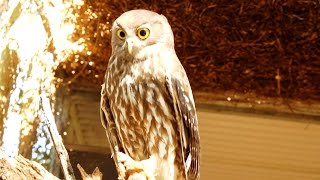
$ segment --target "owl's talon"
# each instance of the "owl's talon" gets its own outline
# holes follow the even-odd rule
[[[117,152],[116,154],[119,162],[124,168],[125,170],[125,172],[132,171],[141,172],[145,175],[148,180],[152,180],[155,179],[156,165],[156,159],[154,156],[150,156],[150,158],[145,160],[140,161],[136,161],[126,154],[121,152]]]
[[[143,167],[143,171],[144,171],[148,180],[154,180],[156,175],[157,165],[157,160],[154,156],[150,156],[150,158],[142,161],[139,163],[141,163]]]
[[[124,164],[126,164],[126,163],[134,161],[131,157],[126,154],[121,152],[117,152],[116,154],[118,161]]]

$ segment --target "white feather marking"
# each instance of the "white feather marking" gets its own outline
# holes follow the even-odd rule
[[[189,103],[189,99],[187,95],[186,97],[185,93],[183,96],[184,96],[186,102]]]
[[[113,92],[114,88],[114,86],[112,85],[110,85],[110,93]]]
[[[127,75],[122,79],[121,84],[122,86],[126,85],[130,85],[134,84],[134,81],[132,76],[128,75]]]
[[[143,95],[144,91],[144,90],[141,84],[140,85],[139,83],[138,88],[140,95]]]
[[[149,113],[147,113],[146,116],[148,122],[151,122],[152,118],[152,115]]]
[[[124,118],[125,119],[123,114],[121,113],[119,118],[121,122],[124,122]]]
[[[160,116],[159,118],[156,113],[156,110],[155,106],[151,106],[150,108],[152,113],[155,118],[155,119],[159,125],[161,122]],[[165,122],[164,124],[166,124]]]
[[[156,89],[156,85],[154,83],[150,83],[146,85],[148,86],[148,87],[152,89]]]
[[[114,57],[114,59],[112,63],[112,65],[116,67],[118,62],[118,58],[116,57]]]
[[[124,107],[120,107],[121,116],[119,117],[121,117],[120,120],[123,121],[125,120],[123,119],[127,119],[125,117],[126,115],[126,111]],[[121,118],[122,118],[122,119],[121,120]]]
[[[121,84],[122,86],[126,87],[127,96],[126,94],[124,97],[126,102],[129,100],[133,105],[137,104],[137,103],[134,92],[132,91],[132,87],[130,87],[134,84],[134,80],[132,76],[128,75],[127,75],[122,79]],[[126,99],[128,96],[128,100]]]
[[[167,106],[165,101],[163,97],[164,96],[160,96],[158,100],[159,100],[161,107],[161,108],[166,116],[171,116],[172,115],[169,111],[168,106]]]
[[[148,90],[150,91],[147,91],[147,99],[146,97],[147,102],[149,102],[151,104],[155,103],[154,102],[154,94],[152,90]]]
[[[167,153],[166,148],[166,144],[162,141],[160,141],[158,145],[159,150],[159,154],[160,158],[163,158],[166,153]]]
[[[144,111],[143,110],[143,104],[141,103],[139,103],[138,106],[140,118],[143,118]]]
[[[185,164],[187,171],[189,170],[191,163],[191,154],[189,154],[186,160]]]
[[[113,106],[111,106],[112,110],[114,113],[113,115],[116,120],[118,118],[117,113],[114,112],[117,112],[116,108]]]
[[[145,60],[147,61],[144,61],[143,68],[144,68],[144,72],[149,72],[150,70],[150,64],[151,64],[149,60]]]
[[[133,74],[133,77],[138,77],[140,73],[138,68],[136,67],[132,67],[131,70]]]
[[[134,105],[138,104],[137,103],[134,92],[132,92],[132,90],[131,86],[126,88],[128,89],[127,90],[128,94],[127,94],[131,103]]]
[[[136,133],[133,132],[135,131],[129,130],[128,133],[132,136],[131,139],[132,141],[136,141]]]
[[[146,117],[145,126],[144,126],[146,129],[148,133],[150,130],[152,118],[152,116],[150,112],[146,112]]]
[[[164,123],[162,124],[164,128],[165,128],[167,132],[171,132],[172,134],[172,136],[168,136],[168,140],[167,138],[169,144],[172,144],[173,142],[173,138],[175,134],[176,130],[174,130],[172,126],[171,127],[168,123]]]
[[[128,98],[127,95],[122,95],[122,97],[127,105],[128,102]],[[126,88],[124,87],[122,87],[122,92],[125,92]],[[116,98],[118,96],[117,94]]]
[[[168,164],[174,164],[175,156],[175,148],[171,146],[168,150]],[[170,177],[174,177],[175,171],[178,171],[174,168],[170,168],[169,172],[170,176],[169,174]]]
[[[114,65],[117,66],[118,64],[118,58],[115,58],[114,61]]]

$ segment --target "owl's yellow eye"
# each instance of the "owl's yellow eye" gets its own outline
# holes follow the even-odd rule
[[[144,40],[148,38],[150,34],[150,30],[147,28],[140,28],[138,29],[137,30],[137,36],[142,40]]]
[[[125,31],[121,29],[117,30],[117,36],[120,37],[118,38],[122,40],[125,39],[126,35]]]

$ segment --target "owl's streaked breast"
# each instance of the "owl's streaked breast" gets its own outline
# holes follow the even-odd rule
[[[128,154],[133,158],[137,160],[147,159],[152,154],[158,154],[162,158],[167,158],[167,152],[174,152],[174,147],[178,147],[178,136],[174,133],[177,127],[173,127],[177,124],[170,121],[175,121],[173,114],[172,103],[167,91],[166,92],[164,67],[155,67],[152,60],[147,60],[123,66],[123,63],[119,63],[120,59],[114,59],[109,65],[106,79],[109,86],[107,88],[107,93],[109,98],[111,110],[114,117],[119,135],[123,146]]]

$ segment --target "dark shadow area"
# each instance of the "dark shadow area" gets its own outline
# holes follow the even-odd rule
[[[81,175],[77,167],[78,162],[81,165],[88,174],[91,174],[97,166],[103,175],[103,180],[116,180],[117,178],[117,174],[114,163],[110,156],[111,155],[104,155],[99,153],[91,152],[78,151],[74,150],[72,151],[68,150],[69,155],[70,159],[75,175],[76,179],[81,179]],[[61,173],[60,178],[64,177]]]

